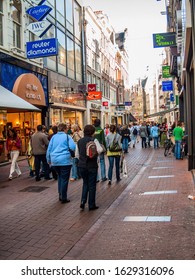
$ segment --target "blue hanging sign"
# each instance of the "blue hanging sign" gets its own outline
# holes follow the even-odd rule
[[[58,40],[54,38],[50,38],[50,39],[41,40],[29,42],[27,42],[26,49],[27,58],[30,59],[44,57],[57,55],[58,53]]]
[[[173,102],[174,102],[174,94],[172,92],[170,95],[170,101]]]
[[[40,5],[42,6],[37,6],[29,8],[26,12],[30,17],[37,21],[40,21],[44,19],[52,10],[52,8],[46,5]]]
[[[31,0],[32,4],[38,5],[42,5],[46,0]]]
[[[162,81],[162,91],[173,91],[173,82],[171,81]]]

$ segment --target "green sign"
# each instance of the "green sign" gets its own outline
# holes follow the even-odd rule
[[[162,78],[170,78],[171,77],[170,72],[170,66],[162,66]]]
[[[174,32],[170,32],[166,33],[163,33],[153,34],[153,46],[154,48],[165,47],[172,46],[176,46],[176,33]]]

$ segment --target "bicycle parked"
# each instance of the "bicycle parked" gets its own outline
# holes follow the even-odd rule
[[[174,153],[175,148],[175,144],[173,143],[171,139],[166,139],[164,145],[164,149],[165,147],[164,152],[164,156],[167,156],[171,154],[172,153]]]

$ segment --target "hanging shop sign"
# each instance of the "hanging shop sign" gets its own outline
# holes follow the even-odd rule
[[[171,77],[170,70],[170,66],[162,66],[162,78],[170,78]]]
[[[39,37],[42,37],[48,30],[52,25],[49,21],[43,20],[45,21],[34,22],[29,24],[27,28],[28,30],[34,34]]]
[[[96,84],[88,84],[88,92],[96,92]]]
[[[174,94],[172,92],[170,95],[170,101],[173,102],[174,102]]]
[[[57,55],[58,53],[58,48],[57,39],[53,38],[50,39],[40,40],[37,41],[27,42],[26,49],[27,47],[27,58],[31,59],[33,58],[37,58],[50,56]]]
[[[47,0],[31,0],[31,3],[37,5],[41,5]]]
[[[104,101],[103,103],[102,101],[102,105],[106,107],[110,106],[109,105],[108,101]]]
[[[174,32],[169,32],[165,33],[161,33],[153,34],[153,46],[154,48],[165,47],[172,46],[176,46],[176,33]]]
[[[92,92],[88,92],[87,96],[87,100],[90,100],[88,101],[93,100],[101,100],[102,98],[102,92],[100,91],[90,91]]]
[[[26,10],[26,13],[33,19],[37,21],[40,21],[44,19],[52,10],[52,8],[46,5],[42,5],[38,6],[32,7]]]
[[[173,91],[173,82],[169,80],[170,81],[162,81],[162,91]]]

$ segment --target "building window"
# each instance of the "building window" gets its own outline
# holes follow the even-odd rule
[[[57,71],[55,70],[57,70],[56,59],[57,61],[57,56],[48,56],[50,57],[45,57],[43,58],[44,62],[44,66],[50,69],[51,70]],[[43,37],[43,39],[53,38],[57,37],[54,35],[56,34],[55,30],[55,26],[53,24],[52,26],[46,33]]]
[[[57,21],[61,23],[62,25],[63,27],[65,23],[64,19],[65,17],[64,7],[65,9],[64,4],[64,0],[57,0],[56,3],[56,7]]]
[[[68,73],[68,77],[72,78],[73,80],[75,77],[75,67],[74,50],[74,43],[68,36],[67,39],[67,63]]]
[[[3,1],[0,1],[0,45],[3,45]]]
[[[76,80],[80,82],[82,82],[82,60],[81,47],[79,45],[75,44],[75,55],[76,71]]]
[[[73,5],[72,0],[66,0],[66,27],[72,34],[73,32]]]
[[[87,72],[87,83],[90,84],[91,84],[91,73],[89,72]]]
[[[101,82],[100,78],[97,78],[97,79],[96,83],[97,81],[96,86],[96,90],[99,91],[101,90]]]
[[[63,73],[61,74],[66,74],[66,59],[65,42],[65,34],[58,29],[57,31],[58,45],[58,72]]]
[[[74,34],[77,39],[81,40],[81,8],[75,1],[74,3]]]
[[[21,48],[21,3],[18,1],[14,0],[13,3],[11,10],[12,9],[11,13],[13,21],[13,46],[19,48]]]

